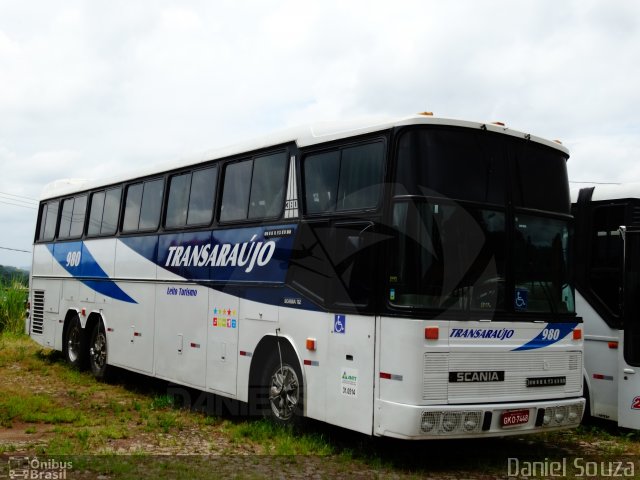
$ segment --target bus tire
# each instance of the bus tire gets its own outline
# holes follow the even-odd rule
[[[284,426],[298,424],[302,421],[303,409],[303,390],[302,373],[297,358],[289,348],[282,348],[282,365],[277,347],[266,362],[261,382],[262,390],[260,398],[264,400],[262,411],[263,416],[276,424]]]
[[[103,380],[107,378],[108,371],[109,369],[107,363],[107,344],[106,331],[102,321],[97,321],[92,330],[89,343],[89,364],[94,377],[99,380]]]
[[[82,328],[79,317],[76,315],[69,320],[69,324],[65,332],[63,343],[63,355],[68,364],[74,368],[81,369],[85,367],[87,358],[86,337],[85,333]]]

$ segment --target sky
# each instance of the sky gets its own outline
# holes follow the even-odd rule
[[[509,127],[551,139],[559,139],[570,150],[569,171],[571,181],[613,182],[640,181],[640,2],[633,0],[454,0],[378,1],[108,0],[0,0],[0,265],[29,266],[37,212],[37,201],[45,184],[60,178],[105,178],[228,145],[296,125],[374,115],[402,116],[430,110],[437,116],[477,121],[502,121]]]

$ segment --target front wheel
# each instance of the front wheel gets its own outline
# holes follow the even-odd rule
[[[85,333],[82,328],[80,322],[79,317],[76,316],[71,319],[65,334],[63,345],[63,353],[66,360],[72,367],[81,369],[86,365],[86,342]]]
[[[92,373],[94,377],[100,380],[105,379],[108,373],[107,356],[107,341],[105,328],[101,321],[98,321],[94,326],[91,335],[89,345],[89,362]]]
[[[303,409],[303,392],[302,373],[296,357],[286,349],[282,349],[282,363],[277,350],[271,356],[267,362],[264,370],[261,384],[263,388],[263,398],[266,397],[266,404],[262,414],[277,424],[288,425],[299,423],[302,417]]]

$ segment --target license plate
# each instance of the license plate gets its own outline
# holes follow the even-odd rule
[[[524,409],[522,410],[516,410],[506,411],[502,413],[501,418],[501,423],[502,427],[509,427],[526,424],[529,420],[529,410]]]

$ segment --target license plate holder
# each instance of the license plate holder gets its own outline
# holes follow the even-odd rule
[[[517,410],[509,410],[502,412],[501,417],[501,424],[502,428],[507,428],[517,426],[524,425],[528,423],[530,418],[530,414],[528,409],[519,409]]]

